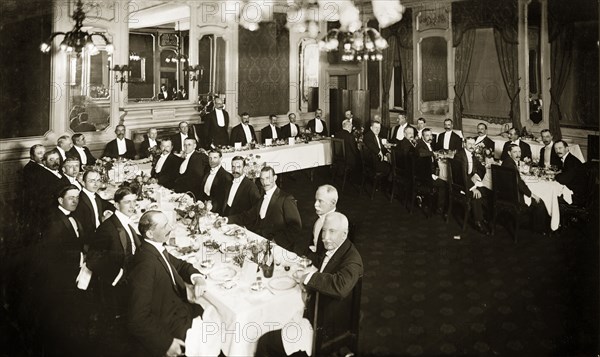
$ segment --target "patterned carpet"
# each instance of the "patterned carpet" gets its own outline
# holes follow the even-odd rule
[[[359,196],[356,187],[347,186],[338,203],[338,211],[346,214],[357,226],[355,241],[365,264],[362,300],[362,317],[360,331],[360,356],[372,356],[491,355],[495,356],[598,355],[598,282],[598,218],[587,227],[563,229],[558,236],[545,237],[522,228],[519,243],[515,244],[505,229],[499,225],[495,236],[484,236],[469,227],[464,234],[457,221],[451,219],[447,225],[439,215],[426,219],[424,213],[417,210],[411,216],[398,200],[392,203],[383,192],[377,192],[372,202],[365,193]],[[330,178],[325,170],[321,170],[312,183],[303,176],[284,181],[284,189],[296,196],[305,227],[314,216],[314,190],[320,184],[327,183]]]
[[[411,216],[396,199],[392,204],[383,192],[377,192],[373,201],[365,193],[360,196],[355,188],[348,184],[339,201],[337,210],[347,215],[355,226],[354,239],[365,264],[362,295],[359,356],[430,356],[445,355],[510,356],[598,356],[598,323],[599,309],[598,221],[596,217],[588,226],[563,229],[558,236],[546,237],[522,230],[519,243],[515,244],[505,229],[499,225],[495,236],[484,236],[469,228],[464,234],[455,219],[446,224],[439,215],[428,219],[417,209]],[[305,233],[310,234],[315,217],[313,204],[316,187],[330,181],[329,171],[323,168],[316,171],[313,183],[304,172],[285,176],[282,188],[296,197],[303,220]],[[0,355],[34,355],[27,334],[31,329],[27,326],[20,326],[1,309],[0,344],[8,347]],[[106,355],[108,346],[115,347],[118,338],[110,338],[110,344],[96,339],[97,348],[90,349],[100,355]],[[15,273],[8,266],[19,266],[17,257],[2,260],[3,272]],[[89,332],[92,337],[109,330],[96,322]],[[10,288],[3,284],[3,296],[10,295]]]

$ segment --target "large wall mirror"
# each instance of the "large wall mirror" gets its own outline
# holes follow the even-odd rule
[[[318,108],[319,102],[319,64],[320,52],[316,40],[308,38],[303,38],[299,44],[299,78],[298,95],[299,111],[304,112],[313,112]]]
[[[420,112],[425,113],[439,115],[445,115],[449,112],[448,95],[448,47],[446,39],[440,36],[424,37],[419,45],[419,54],[421,62],[420,71]]]
[[[223,98],[226,91],[226,78],[225,74],[226,62],[226,50],[227,48],[225,39],[221,36],[217,34],[206,34],[201,36],[198,43],[198,64],[201,66],[202,70],[196,74],[197,81],[197,92],[192,88],[192,94],[197,93],[199,106],[202,112],[207,112],[212,110],[212,101],[216,95]]]
[[[103,130],[109,125],[110,121],[111,75],[110,70],[112,58],[106,51],[104,40],[95,38],[94,41],[103,41],[95,44],[96,48],[91,51],[84,49],[80,55],[73,54],[68,57],[68,77],[69,109],[67,126],[75,132],[87,132]]]
[[[140,5],[137,11],[130,13],[129,32],[129,66],[131,70],[128,81],[128,102],[184,100],[189,98],[189,87],[187,74],[184,70],[189,64],[189,40],[190,10],[188,5],[148,2],[146,7]]]
[[[528,70],[529,74],[528,78],[529,88],[529,118],[533,123],[538,124],[543,120],[543,114],[542,110],[543,106],[541,83],[541,57],[540,53],[542,5],[537,1],[532,1],[528,6],[527,15],[528,33],[527,31],[528,43],[528,57],[529,65]]]

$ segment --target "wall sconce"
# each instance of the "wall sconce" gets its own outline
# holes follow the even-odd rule
[[[118,66],[120,65],[116,65],[113,67],[108,69],[115,72],[119,72],[120,74],[115,73],[115,83],[120,83],[120,89],[122,92],[123,86],[123,84],[128,82],[128,78],[131,74],[131,70],[128,65]]]
[[[193,83],[193,88],[195,88],[195,82],[199,81],[202,79],[203,75],[204,67],[200,65],[197,65],[193,66],[188,66],[183,69],[183,71],[193,77],[190,77],[190,79]]]

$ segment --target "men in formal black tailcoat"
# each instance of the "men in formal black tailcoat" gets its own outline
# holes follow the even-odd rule
[[[453,123],[451,119],[444,119],[444,132],[438,135],[437,140],[435,147],[435,150],[459,150],[462,146],[462,140],[460,136],[453,131]]]
[[[309,120],[306,126],[306,127],[310,129],[312,133],[320,134],[322,136],[328,136],[329,134],[326,123],[322,118],[322,110],[318,108],[315,112],[315,118]]]
[[[493,154],[495,150],[495,145],[494,141],[490,139],[487,135],[487,125],[484,123],[479,123],[477,126],[477,134],[478,134],[475,140],[475,146],[482,145],[487,149],[490,150]]]
[[[195,138],[194,134],[192,133],[193,129],[191,131],[189,125],[187,121],[183,121],[179,123],[178,129],[179,127],[179,132],[171,137],[173,149],[174,153],[178,154],[183,151],[183,145],[184,141],[188,138]]]
[[[419,180],[437,188],[437,213],[445,212],[447,197],[446,182],[441,179],[436,175],[437,161],[432,145],[433,139],[433,134],[429,128],[425,128],[422,132],[423,138],[418,140],[415,149],[415,160],[414,175]]]
[[[118,158],[135,159],[137,154],[133,141],[125,137],[126,129],[124,125],[118,125],[115,129],[116,138],[108,143],[105,148],[104,152],[102,156],[112,158]]]
[[[417,119],[417,126],[416,130],[417,132],[415,136],[415,140],[423,138],[422,137],[422,132],[424,128],[425,130],[426,124],[426,119],[421,117]]]
[[[201,199],[204,201],[211,200],[212,204],[212,211],[217,213],[222,214],[225,207],[228,193],[234,177],[221,166],[222,154],[219,150],[214,149],[208,152],[208,159],[210,170],[207,171],[202,180],[202,187],[203,189]]]
[[[413,132],[413,137],[417,136],[417,130],[407,122],[406,115],[403,113],[399,113],[397,117],[397,125],[393,126],[388,139],[392,143],[397,143],[404,139],[405,134],[405,130],[408,126]]]
[[[83,174],[83,188],[79,195],[79,203],[76,210],[73,212],[73,216],[80,222],[84,230],[85,236],[88,240],[92,238],[97,228],[115,209],[114,205],[104,199],[97,193],[101,185],[101,175],[98,171],[88,170]],[[84,242],[87,244],[90,242]]]
[[[225,218],[220,219],[218,224],[229,223],[236,224],[248,227],[252,231],[270,240],[274,240],[278,245],[285,249],[296,252],[304,252],[308,246],[308,240],[303,239],[299,234],[302,227],[301,218],[297,208],[296,202],[292,195],[287,194],[278,188],[276,184],[277,176],[272,168],[268,166],[261,170],[260,179],[265,192],[262,198],[249,210],[236,215],[231,215]]]
[[[60,172],[60,153],[56,150],[50,150],[45,153],[42,160],[44,170],[40,170],[36,178],[36,181],[33,186],[29,188],[32,192],[32,194],[35,199],[34,207],[36,208],[37,215],[34,217],[40,217],[50,205],[54,203],[54,196],[62,187],[70,185],[70,181]]]
[[[37,273],[31,282],[36,288],[37,301],[32,305],[41,305],[38,309],[41,328],[41,341],[37,341],[43,346],[46,355],[79,355],[87,343],[86,337],[89,330],[87,324],[88,315],[89,311],[85,310],[85,293],[77,288],[76,280],[78,276],[83,258],[83,246],[85,239],[84,231],[81,225],[71,214],[78,207],[79,195],[79,189],[68,184],[56,192],[52,206],[44,216],[41,240],[37,257],[34,261]]]
[[[520,158],[524,160],[527,158],[530,159],[532,158],[532,154],[530,145],[521,140],[518,131],[514,128],[510,128],[508,132],[509,134],[509,140],[504,145],[503,150],[501,156],[502,161],[506,160],[509,156],[509,151],[510,145],[519,145],[521,153]]]
[[[179,193],[192,192],[196,199],[200,199],[203,193],[202,180],[208,168],[208,159],[206,155],[196,151],[197,144],[195,139],[187,138],[184,143],[184,156],[179,168],[179,175],[175,180],[173,187],[174,191]]]
[[[327,339],[333,339],[343,334],[345,326],[340,321],[346,320],[351,314],[350,308],[351,304],[349,300],[353,289],[363,273],[363,263],[360,255],[352,243],[347,239],[348,233],[348,220],[342,213],[332,212],[325,217],[321,235],[324,247],[324,252],[318,255],[313,264],[320,270],[304,274],[299,280],[313,297],[318,294],[319,310],[323,314],[318,316],[319,324],[322,329],[319,333]],[[287,355],[282,338],[290,338],[282,334],[282,330],[276,330],[267,333],[259,339],[255,356],[268,357],[283,356]],[[312,298],[306,310],[305,317],[313,323],[316,298]],[[294,356],[306,356],[305,351],[295,351]],[[312,355],[318,355],[319,351],[313,351]]]
[[[73,147],[67,152],[67,156],[71,156],[76,157],[79,159],[82,166],[87,165],[95,165],[96,159],[91,153],[89,149],[86,145],[86,139],[85,134],[77,133],[72,136],[73,143]]]
[[[376,121],[372,121],[369,131],[365,134],[363,140],[370,155],[371,160],[371,164],[374,168],[376,172],[380,172],[386,177],[389,173],[391,169],[388,156],[389,152],[383,144],[379,135],[381,128],[380,122]]]
[[[78,180],[78,178],[80,171],[81,164],[78,158],[73,156],[69,156],[63,163],[61,169],[63,174],[69,181],[73,185],[77,187],[80,191],[83,187]]]
[[[295,138],[300,135],[300,128],[296,123],[296,114],[294,113],[289,113],[288,116],[289,122],[281,128],[281,130],[282,138],[286,139],[291,137]]]
[[[367,123],[363,123],[360,119],[355,117],[351,110],[347,110],[344,114],[344,120],[349,120],[352,124],[352,131],[362,128],[367,125],[365,124]]]
[[[152,149],[158,147],[159,143],[159,141],[157,141],[157,137],[158,133],[156,128],[150,128],[147,134],[144,139],[140,145],[140,150],[139,154],[140,158],[148,158],[150,155],[150,149]]]
[[[251,142],[257,143],[256,134],[252,125],[249,124],[250,118],[249,113],[245,112],[241,114],[241,123],[236,126],[232,128],[230,138],[230,145],[234,146],[236,142],[240,142],[243,146]]]
[[[416,142],[414,137],[415,129],[409,126],[405,126],[404,131],[403,137],[392,150],[396,150],[396,164],[399,169],[405,170],[409,155],[414,155]]]
[[[72,140],[70,136],[68,135],[61,135],[57,140],[57,145],[55,149],[59,152],[60,156],[60,160],[61,166],[67,156],[67,153],[70,151],[73,146]]]
[[[556,150],[554,148],[554,144],[553,137],[551,133],[548,129],[543,129],[541,132],[541,138],[544,145],[540,150],[538,165],[541,167],[545,167],[547,168],[551,166],[559,167],[561,164],[561,160],[557,154]]]
[[[267,138],[268,139],[272,139],[273,142],[278,139],[281,139],[282,137],[281,129],[276,125],[277,123],[277,117],[274,113],[269,116],[269,124],[262,129],[261,130],[261,139],[264,144]]]
[[[203,295],[206,289],[206,283],[199,271],[190,264],[171,255],[166,250],[164,245],[168,240],[172,229],[165,214],[159,211],[148,211],[140,218],[139,229],[143,239],[140,249],[133,259],[127,278],[129,291],[127,325],[129,331],[141,346],[140,355],[151,356],[178,356],[184,354],[186,333],[192,326],[192,321],[203,314],[203,310],[200,305],[187,302],[186,284],[194,284],[194,296],[197,298]]]
[[[347,119],[342,122],[342,130],[335,133],[335,137],[339,138],[344,140],[344,144],[346,159],[346,165],[352,169],[359,165],[360,155],[358,147],[356,140],[354,136],[351,132],[352,128],[352,121]]]
[[[469,137],[464,140],[463,148],[455,153],[454,159],[466,167],[466,173],[468,177],[466,184],[466,189],[468,190],[465,194],[470,195],[472,199],[471,203],[473,220],[475,228],[480,232],[484,234],[489,234],[488,229],[484,223],[483,210],[484,200],[490,199],[490,191],[482,185],[482,180],[486,173],[486,167],[474,156],[475,144],[475,137]],[[450,172],[452,169],[449,165],[446,169]],[[454,181],[459,179],[453,177]]]
[[[206,148],[224,146],[229,145],[230,142],[228,133],[229,121],[229,114],[224,109],[223,99],[218,97],[214,99],[214,110],[208,113],[204,118],[205,128],[207,135],[207,141],[204,146]]]
[[[584,170],[582,162],[579,159],[569,152],[568,144],[563,140],[559,140],[554,145],[554,149],[559,159],[558,167],[561,172],[555,176],[556,181],[566,186],[573,191],[573,202],[577,204],[585,201],[586,195],[590,195],[590,192],[586,192],[587,184],[587,176]]]
[[[175,181],[179,175],[179,170],[183,159],[177,156],[172,153],[172,143],[171,139],[167,138],[160,141],[161,155],[154,162],[151,173],[151,177],[155,179],[157,183],[167,188],[171,189],[175,186]]]
[[[174,97],[172,93],[168,90],[166,85],[164,84],[162,84],[160,88],[159,94],[157,96],[159,101],[160,100],[174,100]]]
[[[240,156],[235,156],[232,160],[232,172],[233,180],[226,196],[226,203],[222,213],[218,213],[223,216],[233,216],[249,210],[260,200],[261,196],[256,184],[245,176],[244,172],[245,164],[244,158]]]
[[[116,210],[113,215],[100,224],[90,241],[87,266],[92,272],[103,302],[103,317],[110,319],[118,319],[126,314],[126,297],[127,273],[131,259],[136,253],[140,246],[140,238],[131,219],[136,212],[137,195],[127,185],[118,189],[115,193],[114,198]]]
[[[336,207],[338,199],[338,193],[336,188],[331,185],[322,185],[317,190],[315,194],[315,201],[314,206],[317,217],[312,227],[312,240],[310,243],[309,248],[311,252],[316,253],[318,248],[322,248],[322,241],[319,239],[325,219],[328,215],[336,211]]]
[[[30,161],[23,167],[20,190],[21,194],[21,199],[19,221],[22,232],[22,237],[25,242],[38,241],[35,237],[40,232],[38,224],[34,215],[38,210],[38,201],[36,185],[38,184],[40,175],[46,170],[43,165],[42,161],[46,150],[44,146],[40,144],[35,144],[30,149]]]
[[[538,196],[531,192],[531,191],[527,185],[522,179],[519,173],[519,169],[518,168],[521,157],[521,149],[519,145],[511,144],[508,148],[508,157],[502,163],[501,167],[508,167],[516,171],[517,173],[519,196],[519,200],[521,204],[525,204],[524,196],[532,198],[530,207],[531,215],[531,224],[534,231],[545,233],[548,223],[548,214],[544,204]]]

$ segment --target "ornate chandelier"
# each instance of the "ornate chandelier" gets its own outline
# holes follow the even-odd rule
[[[338,51],[340,43],[342,43],[343,49],[343,53],[341,57],[342,61],[381,61],[383,57],[382,51],[388,47],[388,43],[375,28],[363,26],[357,30],[352,32],[345,32],[338,29],[330,30],[326,36],[319,43],[319,48],[323,51],[331,52],[332,51]]]
[[[52,33],[48,40],[40,45],[40,50],[44,53],[50,52],[54,38],[60,35],[65,35],[59,47],[61,51],[68,53],[76,53],[78,56],[84,48],[92,53],[97,52],[96,46],[93,41],[93,37],[97,36],[101,38],[105,41],[106,47],[105,49],[109,54],[113,52],[114,47],[104,34],[96,32],[91,33],[82,30],[84,20],[86,16],[83,10],[83,4],[81,0],[78,0],[72,15],[72,18],[75,23],[74,28],[68,32],[56,32]]]

